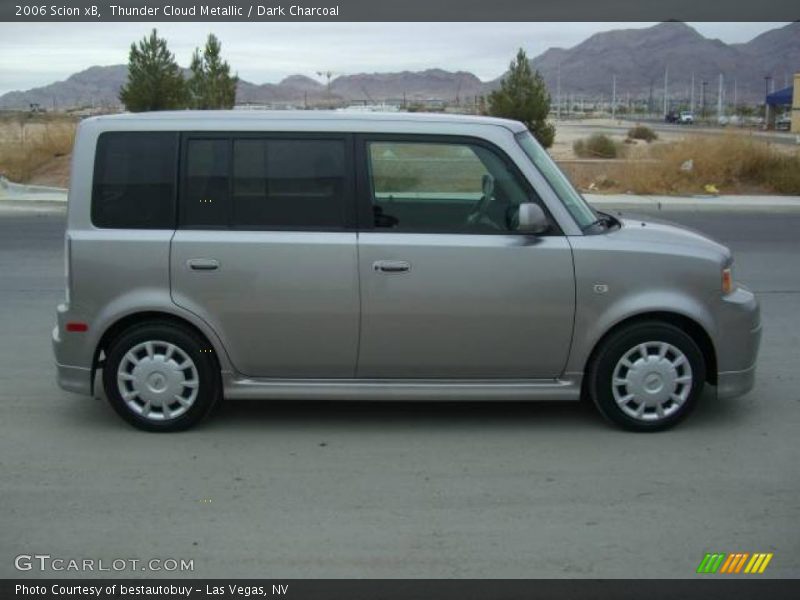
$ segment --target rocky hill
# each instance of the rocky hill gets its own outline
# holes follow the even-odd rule
[[[726,44],[719,40],[706,38],[682,22],[665,22],[649,28],[616,30],[595,34],[573,48],[551,48],[531,60],[532,65],[541,72],[554,97],[559,78],[562,92],[588,98],[609,97],[614,75],[619,97],[649,95],[651,87],[659,96],[663,88],[664,72],[668,69],[670,96],[686,97],[693,73],[698,91],[703,79],[709,83],[708,92],[714,98],[719,74],[723,74],[727,86],[736,80],[739,100],[755,102],[763,98],[764,76],[768,74],[774,78],[776,90],[800,68],[800,21],[763,33],[746,44]],[[487,93],[497,86],[502,76],[484,83],[470,72],[453,72],[435,68],[417,72],[369,73],[342,75],[332,80],[330,87],[305,75],[293,75],[277,83],[258,84],[240,80],[237,103],[296,104],[326,102],[376,102],[405,99],[409,102],[437,99],[442,101],[469,100],[477,94]],[[126,65],[92,67],[53,84],[25,91],[10,92],[0,97],[0,108],[28,108],[30,103],[37,103],[48,110],[86,106],[117,106],[119,89],[127,79]]]

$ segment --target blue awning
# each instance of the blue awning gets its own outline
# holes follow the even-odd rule
[[[788,87],[774,92],[766,96],[766,104],[773,106],[781,106],[792,105],[793,89],[792,87]]]

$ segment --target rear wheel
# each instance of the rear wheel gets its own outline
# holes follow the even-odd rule
[[[208,343],[192,330],[167,322],[147,322],[123,332],[107,349],[103,377],[105,391],[111,405],[120,416],[136,427],[150,431],[175,431],[189,428],[206,416],[221,397],[219,368]]]
[[[705,365],[702,352],[692,338],[680,329],[670,324],[652,321],[633,324],[614,333],[602,343],[588,371],[588,391],[599,411],[612,422],[632,431],[656,431],[671,427],[685,417],[694,407],[703,388],[705,379]]]

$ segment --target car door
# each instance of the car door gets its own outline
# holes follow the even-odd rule
[[[362,207],[359,237],[359,269],[361,285],[361,331],[357,375],[362,378],[511,378],[530,379],[559,377],[565,365],[571,340],[575,301],[573,266],[570,245],[554,223],[545,235],[531,236],[514,231],[519,203],[540,200],[505,154],[486,142],[456,138],[433,138],[426,136],[362,136],[357,139]]]
[[[273,135],[185,134],[183,144],[179,226],[171,245],[171,285],[173,301],[203,318],[219,335],[236,369],[247,376],[291,378],[354,377],[357,356],[359,306],[356,234],[352,227],[353,213],[352,141],[346,136],[325,135],[289,136]]]

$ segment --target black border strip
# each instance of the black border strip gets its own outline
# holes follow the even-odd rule
[[[361,22],[378,21],[431,22],[573,21],[612,22],[616,21],[643,22],[671,20],[723,22],[744,21],[751,22],[792,21],[800,18],[797,0],[680,0],[494,0],[405,0],[397,2],[365,0],[236,0],[213,2],[198,0],[171,2],[167,0],[65,0],[57,3],[26,0],[0,0],[0,21],[23,22],[102,22],[117,21],[146,22],[212,22],[235,21],[266,22]],[[122,15],[112,10],[112,6],[146,8],[131,15]],[[292,14],[293,5],[311,9],[328,9],[304,14]],[[282,7],[283,14],[267,14],[264,9]],[[221,9],[216,13],[203,12],[205,7]],[[66,7],[72,11],[54,11],[50,8]],[[177,15],[167,7],[181,7]]]
[[[285,579],[221,580],[185,579],[181,580],[155,579],[147,580],[99,579],[1,580],[0,595],[3,599],[28,598],[59,600],[74,600],[88,598],[154,600],[188,598],[177,590],[190,586],[192,590],[188,597],[192,600],[251,600],[255,598],[285,598],[293,600],[488,600],[524,600],[566,598],[573,600],[689,600],[694,599],[779,600],[795,598],[798,586],[797,580],[765,579],[758,575],[731,577],[709,575],[693,580],[535,580],[531,579],[513,580],[421,580],[305,580]],[[161,587],[167,590],[172,586],[176,591],[157,594],[136,593],[123,595],[119,592],[122,586],[138,588],[142,586]],[[52,593],[53,589],[69,589],[77,586],[103,587],[101,595]],[[44,588],[45,594],[21,594],[15,588],[20,585]],[[273,593],[273,586],[284,586],[285,593]],[[117,593],[107,593],[108,586],[116,586]]]

